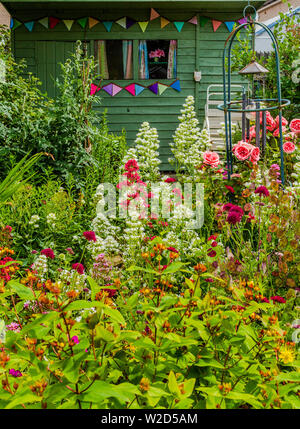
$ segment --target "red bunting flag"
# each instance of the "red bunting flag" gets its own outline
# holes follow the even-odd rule
[[[49,17],[49,28],[52,29],[61,21],[57,18],[53,17]]]
[[[160,15],[155,9],[151,8],[150,21],[155,19],[159,17]]]
[[[214,32],[216,32],[218,28],[219,28],[222,23],[221,21],[216,20],[212,20],[212,23]]]

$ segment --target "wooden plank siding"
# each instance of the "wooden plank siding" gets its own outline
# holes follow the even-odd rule
[[[94,41],[100,39],[125,39],[129,40],[174,39],[178,40],[177,63],[177,76],[181,84],[181,93],[169,87],[160,97],[147,89],[138,96],[134,97],[125,90],[113,97],[101,90],[96,97],[100,96],[102,100],[101,105],[97,107],[100,114],[107,108],[110,131],[119,132],[125,129],[129,145],[133,144],[138,130],[142,122],[147,121],[158,130],[160,142],[160,155],[162,162],[162,170],[170,170],[168,159],[170,155],[169,145],[175,130],[178,125],[178,117],[185,99],[189,95],[194,95],[196,100],[197,112],[201,125],[204,119],[204,109],[206,98],[206,92],[208,85],[215,83],[222,83],[222,59],[224,43],[229,34],[224,24],[214,33],[211,22],[202,27],[186,23],[179,33],[171,22],[165,29],[160,29],[160,18],[150,22],[144,34],[137,23],[127,30],[116,24],[113,25],[111,32],[107,32],[103,24],[98,24],[94,28],[82,30],[76,22],[69,32],[61,21],[54,29],[48,30],[36,22],[33,32],[29,32],[23,25],[13,32],[13,41],[14,53],[17,60],[25,59],[28,65],[27,72],[31,72],[40,78],[43,84],[42,89],[51,96],[55,96],[53,81],[59,76],[60,70],[59,63],[65,61],[70,53],[74,48],[76,39],[89,42],[89,53],[94,53]],[[136,15],[125,10],[113,11],[106,10],[103,20],[116,19],[127,15],[142,21],[148,18],[149,10],[141,11]],[[162,15],[171,20],[186,21],[194,15],[190,12],[166,11]],[[52,15],[64,18],[74,18],[82,16],[98,16],[95,11],[86,11],[72,10],[65,14],[56,13]],[[137,67],[134,67],[134,79],[126,81],[103,81],[102,84],[113,82],[122,86],[133,82],[148,86],[156,80],[138,80]],[[19,18],[23,21],[40,18],[42,14],[37,11],[24,10]],[[232,14],[218,12],[215,19],[232,20]],[[202,78],[199,84],[195,83],[193,76],[195,69],[202,71]],[[157,81],[167,84],[171,83],[176,79],[168,80],[161,79]],[[234,18],[238,18],[242,15],[238,13]]]

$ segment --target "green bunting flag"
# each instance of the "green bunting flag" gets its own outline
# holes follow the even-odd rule
[[[85,18],[81,18],[77,20],[77,23],[84,29],[85,29],[88,19],[86,16]]]
[[[179,32],[181,32],[182,29],[185,23],[186,22],[175,22],[173,23],[176,28],[178,31]]]
[[[40,19],[38,22],[46,28],[48,29],[49,27],[49,21],[48,17],[47,17]]]
[[[204,27],[207,22],[209,21],[209,18],[205,17],[200,17],[200,26],[203,27]]]
[[[126,29],[126,17],[124,17],[116,21],[114,21],[122,27]]]
[[[162,95],[169,86],[159,83],[158,84],[158,91],[159,95]]]
[[[13,19],[13,25],[12,30],[14,30],[23,24],[19,21],[15,19]]]

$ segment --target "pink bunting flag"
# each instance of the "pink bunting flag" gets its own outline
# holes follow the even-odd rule
[[[214,32],[216,32],[218,28],[219,28],[222,23],[221,21],[216,20],[212,20],[212,23]]]
[[[197,16],[195,16],[188,21],[188,22],[192,24],[197,25],[198,23],[198,21]]]
[[[113,88],[112,86],[112,91],[111,95],[114,96],[118,94],[123,88],[115,84],[112,84]]]
[[[91,89],[90,94],[93,95],[97,92],[100,91],[101,88],[96,85],[92,83],[91,85]]]
[[[135,92],[135,84],[133,83],[129,85],[124,88],[126,90],[132,95],[134,96],[136,95]]]

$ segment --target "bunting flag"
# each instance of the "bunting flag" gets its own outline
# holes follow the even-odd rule
[[[109,84],[105,86],[102,87],[102,91],[103,90],[109,94],[110,95],[114,94],[113,93],[113,84],[111,84],[113,83]]]
[[[135,88],[135,84],[133,83],[125,87],[125,91],[126,89],[130,94],[134,96],[136,95]]]
[[[24,23],[25,27],[29,30],[28,31],[32,32],[35,22],[33,21],[28,22]]]
[[[22,23],[16,19],[11,20],[13,21],[13,22],[12,30],[16,30],[15,29],[22,25]]]
[[[205,25],[209,20],[210,19],[206,17],[202,17],[201,15],[200,20],[200,26],[202,27],[206,26]]]
[[[100,91],[102,89],[108,94],[112,96],[116,95],[124,89],[133,96],[137,96],[142,93],[146,88],[157,95],[162,95],[168,88],[172,88],[180,92],[181,90],[180,81],[176,79],[171,85],[167,85],[159,82],[155,82],[147,87],[136,83],[132,83],[124,87],[122,87],[114,83],[109,83],[102,87],[98,87],[97,85],[92,83],[91,86],[90,94],[93,95]]]
[[[169,86],[167,85],[163,85],[165,84],[158,83],[158,91],[159,95],[162,95]]]
[[[112,94],[110,95],[114,96],[118,94],[123,88],[118,85],[114,84],[113,83]]]
[[[70,31],[74,22],[74,20],[63,20],[64,23],[67,29]]]
[[[117,22],[115,23],[119,25],[125,29],[126,29],[126,17],[124,17],[120,19],[114,22]]]
[[[77,20],[77,23],[84,29],[85,29],[88,19],[86,16],[85,18],[81,18]]]
[[[12,29],[14,25],[14,21],[12,17],[10,20],[10,29]]]
[[[49,28],[52,29],[61,21],[57,18],[53,17],[49,17]]]
[[[126,20],[126,29],[128,29],[136,23],[136,21],[132,19],[127,17]]]
[[[188,22],[192,24],[197,25],[198,23],[198,21],[197,16],[195,16],[188,21]]]
[[[91,17],[89,17],[88,20],[89,25],[89,29],[93,28],[93,27],[99,23],[100,21]]]
[[[48,17],[47,17],[40,19],[38,22],[46,28],[48,29],[49,27],[49,21]]]
[[[148,86],[149,91],[150,90],[157,95],[158,93],[158,82],[157,82],[153,84]]]
[[[159,17],[160,15],[155,9],[151,8],[150,18],[150,22],[151,21]]]
[[[109,31],[110,33],[113,23],[113,21],[102,21],[102,22],[105,27],[108,33]]]
[[[161,29],[165,27],[169,24],[170,24],[170,21],[163,17],[161,17]]]
[[[173,22],[174,25],[178,31],[178,32],[182,32],[181,31],[183,27],[185,22],[179,22],[175,21],[177,22]]]
[[[146,30],[149,23],[149,21],[144,21],[142,22],[138,22],[139,25],[142,31],[145,32],[145,30]]]
[[[235,22],[233,21],[229,22],[225,22],[226,27],[228,28],[229,32],[233,32],[232,31],[235,25]]]
[[[218,28],[219,28],[222,23],[221,21],[216,20],[212,20],[212,24],[214,32],[216,32]]]
[[[242,25],[242,24],[246,24],[247,22],[247,18],[245,17],[240,19],[239,18],[238,23]]]
[[[146,89],[145,87],[138,84],[135,84],[135,94],[137,97],[140,93]]]
[[[181,81],[177,80],[171,84],[170,87],[178,91],[179,92],[181,91],[181,87],[180,82]]]
[[[96,85],[92,83],[91,85],[91,89],[90,94],[93,95],[97,92],[100,91],[101,88]]]

